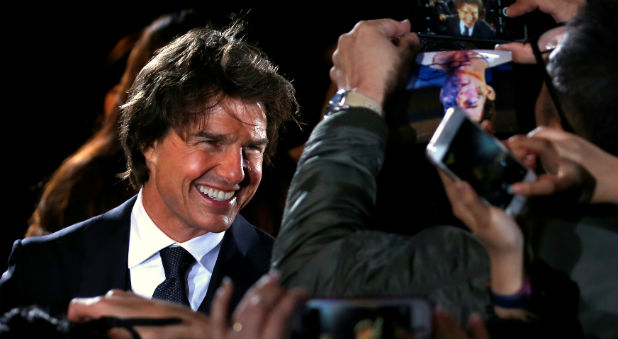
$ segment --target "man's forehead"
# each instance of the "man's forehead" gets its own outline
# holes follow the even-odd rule
[[[208,124],[210,120],[216,117],[220,118],[229,117],[242,123],[251,126],[261,127],[265,128],[267,123],[266,114],[263,104],[256,102],[251,102],[232,99],[234,100],[224,100],[220,101],[215,104],[210,103],[206,108],[197,114],[196,118],[198,125],[203,126]]]
[[[478,6],[474,4],[465,3],[459,8],[466,11],[478,12]]]

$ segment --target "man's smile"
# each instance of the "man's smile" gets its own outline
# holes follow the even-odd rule
[[[209,198],[216,201],[225,201],[229,200],[234,197],[236,191],[227,191],[219,190],[214,188],[201,185],[196,185],[199,191],[205,195]]]

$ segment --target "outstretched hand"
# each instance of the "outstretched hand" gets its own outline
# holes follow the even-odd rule
[[[362,21],[356,24],[354,28],[349,32],[340,36],[337,47],[332,56],[333,66],[330,71],[331,78],[339,89],[353,89],[376,101],[380,105],[384,104],[385,97],[393,91],[406,73],[406,68],[415,52],[421,47],[418,36],[410,31],[410,22],[406,20],[400,22],[390,19],[377,19],[379,20]]]
[[[506,13],[508,17],[517,17],[533,11],[538,10],[544,13],[551,15],[556,22],[561,23],[568,21],[576,15],[579,9],[585,2],[585,0],[517,0],[506,9]]]
[[[557,129],[544,127],[540,127],[530,132],[527,136],[519,135],[512,137],[505,142],[513,154],[531,168],[535,168],[539,160],[546,173],[538,176],[536,181],[516,183],[511,187],[514,193],[528,196],[535,195],[544,195],[560,193],[571,193],[574,200],[586,203],[609,203],[618,204],[618,158],[608,153],[586,140],[576,135]]]
[[[444,186],[446,194],[451,204],[454,215],[462,221],[475,235],[487,250],[489,256],[491,268],[491,287],[494,293],[508,295],[515,293],[522,287],[524,279],[523,260],[523,249],[524,243],[523,234],[513,217],[507,214],[504,210],[489,204],[482,200],[467,182],[455,180],[439,169],[439,174]]]
[[[212,324],[212,337],[217,338],[285,338],[290,336],[290,323],[295,311],[307,300],[307,295],[304,291],[297,289],[285,289],[279,285],[278,274],[271,272],[264,276],[249,289],[233,313],[231,323],[227,322],[227,313],[229,301],[232,295],[233,287],[230,280],[224,281],[213,301],[211,316]]]
[[[70,322],[81,322],[106,316],[110,316],[122,319],[133,318],[178,318],[182,321],[178,324],[159,326],[134,326],[136,330],[142,338],[284,338],[289,336],[290,320],[296,310],[306,301],[307,295],[302,290],[294,289],[289,290],[280,286],[276,273],[272,272],[265,275],[247,292],[234,312],[231,323],[227,320],[228,308],[233,289],[232,282],[226,278],[217,292],[212,304],[210,317],[200,312],[196,312],[184,306],[157,299],[147,299],[127,291],[113,290],[104,296],[92,298],[76,298],[70,303],[67,317]],[[131,334],[123,328],[114,328],[107,333],[111,338],[131,338]]]
[[[177,304],[157,299],[148,299],[126,291],[112,290],[104,296],[91,298],[77,298],[72,300],[68,309],[67,319],[71,322],[82,322],[106,316],[110,316],[122,319],[133,318],[179,318],[183,321],[179,324],[160,326],[136,326],[135,329],[142,338],[209,338],[211,331],[211,322],[208,316],[199,312],[194,312],[190,308]],[[112,328],[108,333],[109,338],[132,338],[131,334],[123,328]]]

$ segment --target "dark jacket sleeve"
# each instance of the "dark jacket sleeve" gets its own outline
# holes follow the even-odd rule
[[[315,296],[400,296],[421,295],[429,297],[433,302],[453,313],[456,318],[465,319],[472,312],[484,312],[487,302],[486,285],[488,277],[488,259],[482,246],[467,232],[454,227],[440,226],[432,227],[412,237],[372,230],[368,222],[376,200],[376,177],[383,163],[388,127],[378,115],[367,109],[355,108],[328,117],[315,128],[306,144],[288,193],[281,229],[275,241],[272,266],[280,272],[282,284],[291,287],[303,287]],[[407,192],[401,192],[404,199]]]

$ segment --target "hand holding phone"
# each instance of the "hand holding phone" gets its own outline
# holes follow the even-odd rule
[[[510,0],[415,0],[411,2],[410,17],[414,29],[420,37],[432,42],[439,41],[445,42],[447,41],[472,44],[472,48],[490,44],[527,41],[527,26],[524,17],[516,18],[506,16],[505,9],[514,1]]]
[[[513,194],[510,189],[511,185],[518,182],[535,180],[536,176],[534,172],[519,162],[499,140],[481,129],[478,123],[471,120],[460,107],[449,108],[426,148],[426,155],[432,163],[454,178],[468,182],[480,196],[489,203],[505,210],[508,214],[515,216],[520,212],[525,203],[525,197]]]

